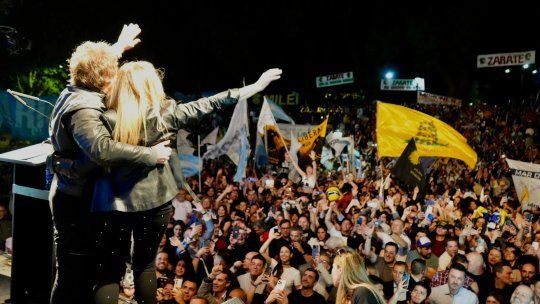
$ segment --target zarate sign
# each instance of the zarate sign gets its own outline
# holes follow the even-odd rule
[[[535,64],[535,51],[528,51],[526,52],[504,53],[498,54],[478,55],[477,64],[477,68],[508,66],[518,65],[531,64]]]

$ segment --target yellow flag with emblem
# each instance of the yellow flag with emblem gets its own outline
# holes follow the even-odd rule
[[[401,106],[378,101],[377,106],[377,119],[376,124],[378,153],[380,157],[399,157],[407,145],[412,136],[415,140],[419,157],[445,157],[463,160],[471,169],[475,167],[477,160],[477,154],[467,143],[466,138],[447,124],[433,117],[418,111]]]
[[[300,137],[298,137],[298,141],[301,145],[300,154],[307,157],[307,156],[314,148],[316,144],[316,140],[319,138],[325,139],[328,120],[328,115],[322,123],[314,128],[305,135]]]

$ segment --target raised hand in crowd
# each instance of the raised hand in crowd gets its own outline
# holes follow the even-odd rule
[[[223,272],[223,265],[219,264],[213,267],[210,274],[209,273],[209,278],[212,279],[213,279],[221,273]]]
[[[264,302],[266,304],[276,303],[281,304],[288,304],[288,299],[285,291],[279,291],[274,289],[270,294],[268,297]]]
[[[173,236],[169,238],[169,240],[171,245],[179,248],[181,250],[179,251],[184,251],[185,249],[181,241],[177,238],[179,237]]]

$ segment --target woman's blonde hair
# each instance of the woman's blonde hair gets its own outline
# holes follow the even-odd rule
[[[344,304],[348,303],[347,296],[348,291],[356,289],[358,287],[364,287],[369,289],[377,299],[378,303],[382,304],[386,303],[385,299],[371,282],[368,276],[367,269],[366,271],[364,260],[357,252],[345,252],[335,257],[334,262],[334,267],[339,267],[342,271],[336,296],[336,303],[340,304]]]
[[[68,61],[70,73],[70,84],[76,86],[90,90],[100,92],[113,80],[118,68],[118,58],[111,45],[105,42],[93,42],[87,41],[77,47]]]
[[[159,132],[166,128],[161,113],[161,106],[166,97],[163,88],[161,74],[154,67],[151,63],[144,61],[136,61],[123,64],[118,71],[116,81],[114,82],[108,103],[108,107],[116,110],[117,114],[116,124],[113,133],[114,140],[130,144],[137,145],[141,139],[141,130],[144,135],[144,142],[147,142],[146,132],[147,128],[146,119],[148,115],[157,117],[157,128]]]

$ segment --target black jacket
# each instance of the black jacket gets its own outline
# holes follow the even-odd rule
[[[74,196],[80,196],[87,185],[87,181],[92,178],[90,173],[99,165],[117,165],[133,163],[148,166],[154,166],[157,161],[157,156],[153,150],[147,147],[139,147],[113,141],[108,130],[104,127],[100,118],[105,108],[102,101],[105,95],[73,86],[66,86],[56,103],[50,118],[49,131],[50,139],[56,155],[73,160],[65,170],[54,170],[55,174],[51,188],[51,193],[57,189]],[[82,165],[74,169],[75,164]],[[74,174],[77,172],[85,174]]]
[[[174,172],[180,170],[177,152],[173,152],[170,162],[152,167],[136,164],[128,166],[112,167],[107,168],[105,175],[96,182],[94,194],[93,211],[115,211],[133,212],[153,209],[173,199],[178,192],[178,184]],[[239,92],[236,88],[186,104],[178,103],[173,100],[167,100],[161,112],[166,128],[160,131],[157,127],[157,117],[149,114],[146,121],[147,128],[146,137],[141,133],[141,138],[146,138],[146,142],[138,143],[142,145],[151,146],[170,138],[172,147],[175,147],[177,131],[184,127],[190,119],[199,119],[204,115],[224,106],[238,102]],[[113,131],[116,120],[116,111],[110,110],[103,114],[102,119],[109,132]]]

